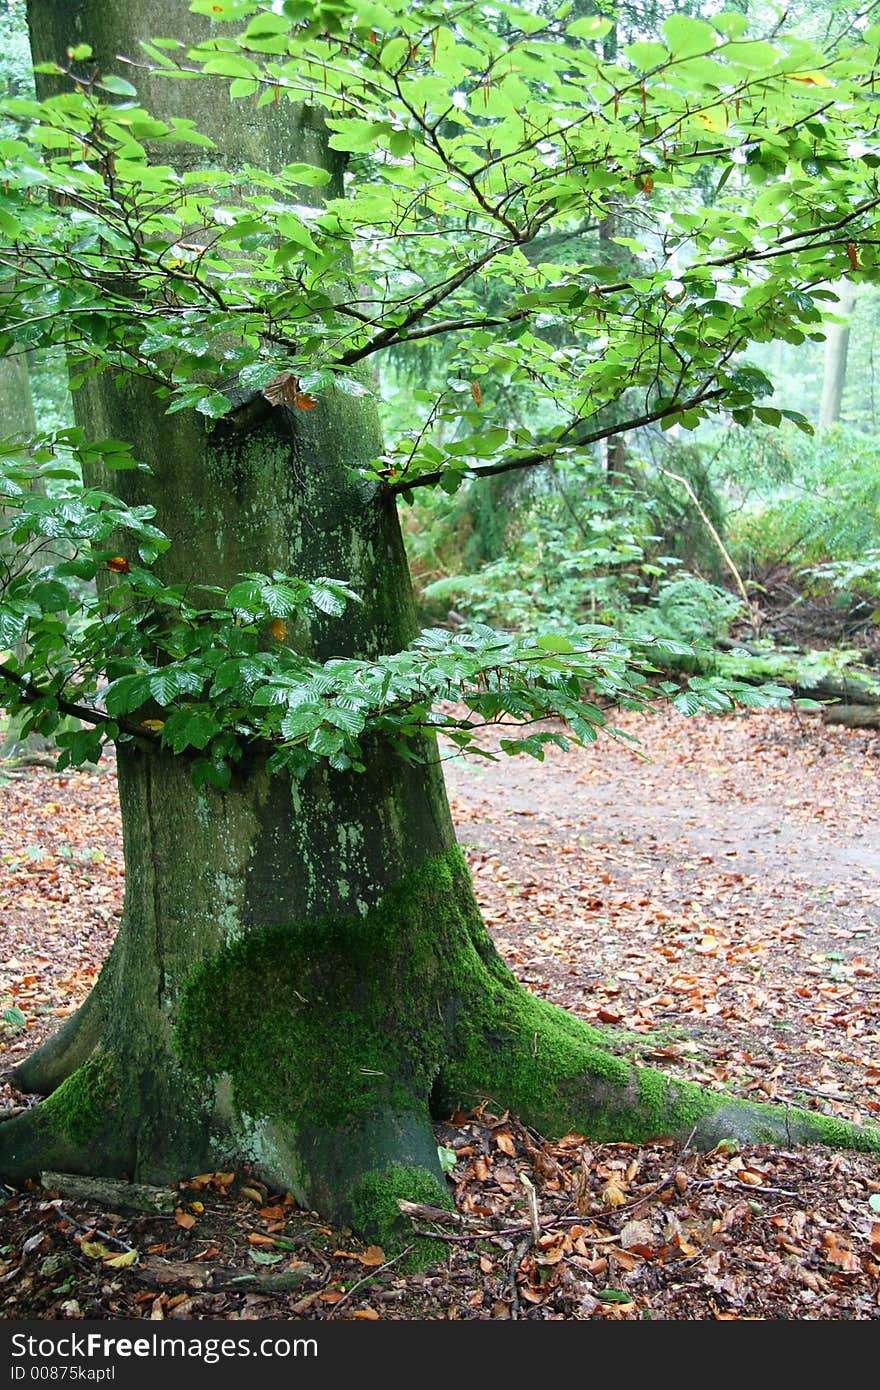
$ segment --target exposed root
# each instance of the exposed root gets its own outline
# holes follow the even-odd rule
[[[15,1086],[24,1092],[46,1096],[52,1092],[92,1055],[100,1040],[101,1032],[100,1010],[95,1005],[94,996],[90,995],[79,1009],[45,1042],[11,1071],[11,1078]]]
[[[50,1170],[121,1178],[134,1170],[135,1146],[126,1112],[119,1107],[117,1082],[113,1064],[106,1054],[96,1052],[85,1064],[74,1072],[46,1099],[0,1126],[0,1176],[14,1183],[37,1177],[42,1170]]]
[[[511,977],[503,991],[497,991],[480,1024],[468,1021],[459,1058],[445,1067],[434,1103],[442,1096],[444,1106],[489,1098],[550,1138],[581,1131],[595,1141],[645,1143],[665,1136],[709,1150],[726,1138],[741,1143],[817,1144],[864,1151],[880,1151],[880,1128],[854,1124],[837,1118],[786,1105],[748,1101],[689,1082],[674,1080],[651,1068],[634,1065],[605,1051],[601,1034],[564,1011],[526,993]]]

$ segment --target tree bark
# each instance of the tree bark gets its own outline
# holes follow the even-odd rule
[[[855,303],[856,293],[855,286],[846,279],[836,285],[838,300],[837,312],[846,319],[842,324],[828,324],[825,341],[823,381],[819,415],[819,428],[825,428],[837,423],[840,419],[845,384],[850,331],[849,317],[852,313]]]
[[[823,712],[824,723],[832,725],[841,725],[853,728],[880,728],[880,704],[873,707],[856,704],[841,704],[828,706]]]
[[[481,918],[451,822],[435,748],[426,743],[423,763],[405,763],[380,741],[365,741],[362,774],[318,770],[299,782],[267,772],[265,753],[251,749],[224,791],[193,787],[187,762],[150,745],[120,744],[118,763],[126,868],[124,919],[98,984],[78,1014],[16,1074],[22,1083],[49,1093],[40,1104],[0,1127],[0,1171],[13,1182],[47,1169],[156,1183],[246,1161],[297,1199],[377,1240],[403,1233],[398,1200],[449,1205],[430,1120],[488,1096],[551,1135],[579,1129],[599,1139],[643,1140],[665,1134],[713,1145],[720,1137],[814,1140],[876,1149],[880,1134],[807,1112],[745,1102],[637,1068],[608,1052],[599,1033],[523,990],[497,955]],[[327,393],[309,414],[279,408],[244,432],[213,428],[189,412],[165,418],[143,385],[100,382],[77,394],[77,418],[90,434],[126,438],[154,473],[124,473],[112,481],[132,501],[151,500],[173,545],[160,562],[168,579],[228,585],[246,569],[343,578],[364,596],[341,620],[318,619],[294,633],[298,646],[319,658],[397,650],[412,637],[414,622],[408,571],[392,498],[358,482],[350,467],[379,451],[377,420],[370,402]],[[72,40],[91,42],[102,65],[148,32],[182,34],[178,0],[153,0],[149,10],[108,0],[31,0],[35,58],[55,58]],[[191,83],[150,94],[159,114],[195,101],[199,122],[231,161],[244,157],[238,114]],[[319,125],[310,113],[292,108],[258,113],[268,124],[261,161],[325,158]]]

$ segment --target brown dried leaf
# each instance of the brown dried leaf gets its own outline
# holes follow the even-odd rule
[[[616,1178],[611,1178],[603,1189],[601,1194],[603,1203],[612,1208],[624,1205],[627,1200],[627,1195]]]
[[[267,1221],[277,1221],[285,1219],[285,1212],[283,1207],[279,1205],[273,1205],[260,1208],[259,1213],[260,1217]]]
[[[370,1245],[362,1254],[358,1256],[360,1263],[369,1268],[375,1268],[380,1266],[386,1262],[386,1256],[384,1250],[380,1247],[376,1245]]]
[[[513,1139],[509,1131],[505,1130],[500,1130],[495,1132],[493,1136],[496,1146],[500,1149],[507,1155],[514,1158],[516,1154],[516,1147]]]
[[[269,380],[262,389],[262,395],[273,407],[292,404],[299,393],[299,381],[296,375],[290,371],[283,371]]]

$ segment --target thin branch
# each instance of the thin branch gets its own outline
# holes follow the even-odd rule
[[[610,425],[575,438],[562,437],[557,441],[525,454],[501,460],[495,463],[468,469],[468,477],[482,478],[548,463],[563,449],[584,448],[623,432],[643,426],[721,398],[727,393],[724,387],[718,387],[711,390],[700,390],[686,400],[666,405],[620,423]],[[440,482],[446,473],[446,469],[436,469],[409,480],[399,482],[387,487],[387,493],[394,494],[408,492],[418,487],[433,486]]]
[[[158,741],[158,735],[152,730],[121,716],[113,717],[104,712],[68,701],[53,691],[43,689],[10,669],[6,665],[0,664],[0,680],[6,680],[21,690],[26,701],[33,704],[50,699],[61,713],[81,720],[95,726],[110,725],[143,739],[151,741]]]

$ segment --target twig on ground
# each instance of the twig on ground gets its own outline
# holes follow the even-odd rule
[[[332,1318],[343,1304],[348,1301],[357,1290],[367,1283],[375,1281],[382,1273],[396,1264],[412,1251],[412,1245],[405,1247],[401,1252],[364,1276],[351,1287],[331,1308],[327,1315],[328,1319]]]
[[[81,1233],[90,1232],[102,1240],[108,1241],[125,1252],[131,1252],[134,1248],[114,1235],[90,1224],[84,1224],[72,1216],[63,1206],[59,1199],[55,1199],[49,1203],[58,1213],[60,1217]]]

